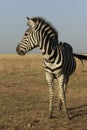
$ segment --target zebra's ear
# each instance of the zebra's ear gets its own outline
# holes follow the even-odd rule
[[[58,48],[58,44],[57,40],[53,39],[51,41],[51,46],[53,50],[56,50],[57,46]]]
[[[34,28],[36,25],[36,23],[31,19],[27,17],[27,25],[31,27],[32,28]]]
[[[26,16],[27,20],[31,19],[28,17],[27,17]]]

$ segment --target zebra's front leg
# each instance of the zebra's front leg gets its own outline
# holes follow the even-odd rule
[[[66,99],[66,93],[67,85],[68,84],[64,83],[64,95]],[[62,100],[60,98],[59,105],[59,110],[62,110]]]
[[[56,78],[54,81],[57,88],[58,93],[59,91],[59,87],[58,80]],[[59,105],[58,109],[61,110],[62,108],[62,102],[60,98],[59,101]],[[59,95],[58,96],[59,98]]]
[[[58,77],[59,87],[59,91],[60,105],[60,110],[63,104],[63,109],[65,113],[67,121],[68,119],[69,121],[69,118],[66,105],[66,99],[65,94],[66,88],[63,87],[65,87],[64,84],[64,75],[60,75],[62,76]]]
[[[53,110],[53,101],[54,97],[53,86],[51,83],[48,83],[49,89],[49,118],[52,118]]]
[[[66,96],[67,84],[69,80],[69,79],[68,75],[64,80],[64,95],[66,99]],[[62,100],[60,98],[59,103],[59,110],[63,109],[62,108]],[[58,83],[56,80],[57,84],[56,82],[57,85],[56,85],[59,92],[59,88]]]
[[[54,93],[54,76],[50,73],[46,72],[46,79],[48,84],[49,90],[49,118],[52,118],[53,109],[53,105]]]

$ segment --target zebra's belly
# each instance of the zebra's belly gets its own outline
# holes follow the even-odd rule
[[[76,67],[76,63],[75,59],[73,59],[68,63],[70,64],[62,64],[62,62],[58,63],[59,64],[56,63],[44,62],[43,66],[45,70],[46,71],[50,73],[57,74],[61,75],[60,74],[70,75],[75,71]]]

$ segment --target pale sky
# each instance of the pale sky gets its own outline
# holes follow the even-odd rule
[[[0,3],[0,54],[12,54],[16,53],[16,47],[22,38],[26,29],[27,29],[26,22],[26,16],[31,17],[29,18],[36,16],[41,16],[45,18],[56,28],[59,33],[59,41],[67,42],[72,45],[74,52],[83,53],[87,53],[87,0],[1,0]],[[38,53],[38,49],[34,49],[36,50],[33,50],[33,53]]]

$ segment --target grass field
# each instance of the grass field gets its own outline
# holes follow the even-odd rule
[[[87,130],[87,65],[82,65],[77,59],[77,67],[76,71],[71,77],[68,85],[67,94],[67,105],[69,114],[71,118],[71,119],[68,126],[67,124],[66,126],[63,112],[59,111],[58,108],[58,104],[56,88],[55,86],[54,112],[54,114],[53,112],[54,118],[52,119],[48,119],[48,103],[49,105],[48,89],[47,84],[45,78],[45,74],[43,68],[43,61],[42,56],[38,55],[28,55],[21,57],[23,56],[13,55],[0,55],[0,130]]]

